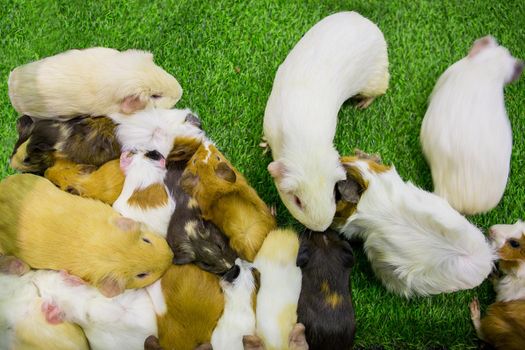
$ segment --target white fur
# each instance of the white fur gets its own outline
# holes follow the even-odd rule
[[[162,290],[161,280],[160,279],[155,282],[149,286],[145,288],[152,302],[154,309],[155,313],[159,316],[161,316],[167,313],[167,306]]]
[[[336,182],[346,177],[339,163],[339,155],[333,145],[338,112],[343,102],[352,96],[359,94],[370,97],[384,94],[389,82],[387,47],[382,33],[376,25],[356,12],[341,12],[325,18],[312,27],[296,45],[278,69],[266,108],[264,120],[264,134],[272,151],[273,159],[283,168],[283,175],[275,179],[281,199],[294,217],[312,230],[323,231],[331,224],[335,211],[334,187]],[[294,196],[298,197],[302,204],[302,209],[297,205]]]
[[[115,349],[140,350],[144,349],[144,340],[150,335],[157,335],[156,317],[151,300],[144,289],[128,290],[118,296],[111,298],[106,298],[95,288],[86,284],[74,286],[67,283],[61,273],[49,271],[38,271],[33,281],[38,287],[43,299],[57,305],[64,315],[65,320],[79,324],[83,328],[92,350],[110,350]]]
[[[113,205],[114,209],[124,216],[148,225],[150,229],[166,238],[170,218],[175,209],[176,204],[170,192],[164,183],[164,178],[167,171],[164,165],[160,166],[159,162],[145,157],[146,151],[138,151],[130,157],[132,157],[131,164],[128,165],[125,171],[126,176],[122,192]],[[136,190],[144,189],[152,184],[161,184],[169,198],[166,205],[154,208],[143,208],[129,204],[128,200]]]
[[[494,40],[493,43],[472,56],[465,57],[448,68],[439,79],[431,96],[429,106],[423,121],[420,137],[423,150],[432,172],[435,193],[447,199],[454,209],[466,214],[474,214],[488,211],[498,204],[504,192],[509,172],[512,143],[512,129],[506,113],[504,102],[503,86],[508,82],[517,62],[504,47],[498,46]]]
[[[139,109],[150,107],[171,108],[181,98],[182,90],[176,79],[154,63],[152,53],[136,50],[119,51],[108,48],[97,47],[80,50],[71,50],[21,66],[12,71],[9,78],[9,96],[14,107],[19,113],[41,118],[72,117],[82,115],[100,116],[122,111],[122,101],[127,97],[137,97],[140,101]],[[152,95],[161,95],[153,98]]]
[[[239,276],[231,283],[224,280],[220,282],[225,298],[225,305],[223,313],[217,324],[212,334],[211,343],[214,350],[243,350],[243,344],[242,340],[244,335],[254,335],[255,331],[255,314],[252,303],[252,296],[255,291],[255,283],[252,271],[253,265],[238,258],[234,263],[240,267]]]
[[[357,161],[348,164],[357,168],[368,184],[358,203],[356,211],[348,219],[342,231],[347,238],[360,237],[364,240],[364,248],[374,271],[388,290],[409,297],[413,295],[428,295],[473,288],[482,283],[492,270],[495,254],[481,231],[469,222],[449,205],[444,199],[402,180],[394,168],[382,173],[375,173],[368,168],[367,162]]]

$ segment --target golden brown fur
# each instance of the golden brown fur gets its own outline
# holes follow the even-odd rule
[[[145,210],[152,208],[155,208],[163,206],[167,204],[169,198],[163,183],[157,183],[149,186],[143,189],[139,189],[133,192],[131,196],[127,201],[129,205],[139,207]]]
[[[118,159],[107,162],[97,169],[89,165],[77,164],[68,160],[62,159],[58,159],[53,166],[48,168],[43,175],[61,189],[67,192],[89,198],[97,199],[102,201],[107,204],[112,205],[121,194],[125,178],[120,168],[120,163]]]
[[[164,350],[194,350],[198,345],[210,342],[212,333],[224,309],[224,299],[219,282],[219,277],[203,270],[192,264],[172,265],[161,279],[161,284],[168,311],[165,315],[157,317],[160,344]]]
[[[181,182],[183,189],[196,199],[202,212],[203,218],[211,221],[219,227],[230,239],[230,245],[244,260],[253,261],[268,232],[276,227],[276,222],[269,209],[246,180],[217,149],[213,144],[205,142],[198,149],[190,160],[183,175]]]
[[[34,268],[43,269],[65,270],[84,279],[99,288],[104,295],[115,295],[127,288],[140,288],[148,285],[159,279],[171,263],[173,255],[165,240],[157,234],[142,231],[140,225],[133,221],[122,217],[109,206],[102,202],[71,195],[58,189],[46,179],[31,174],[18,174],[4,179],[0,185],[0,253],[15,255]]]

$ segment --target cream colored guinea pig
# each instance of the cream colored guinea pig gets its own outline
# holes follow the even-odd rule
[[[111,48],[95,47],[81,50],[74,49],[14,68],[9,77],[8,88],[11,102],[18,114],[41,118],[68,118],[82,115],[99,116],[117,112],[128,114],[149,107],[172,108],[182,96],[181,86],[176,79],[153,62],[153,55],[149,52],[136,50],[119,51]]]
[[[334,187],[337,181],[344,180],[345,173],[339,162],[339,155],[333,144],[339,110],[344,101],[357,94],[364,98],[360,107],[367,107],[374,98],[385,93],[389,82],[387,45],[380,29],[373,23],[356,12],[341,12],[326,17],[311,28],[295,46],[278,69],[264,115],[264,135],[272,151],[273,161],[267,167],[273,178],[282,201],[293,216],[313,231],[325,231],[331,223],[335,212]]]
[[[173,255],[166,241],[160,236],[151,232],[143,231],[139,224],[133,220],[122,217],[109,206],[99,201],[80,197],[61,191],[45,178],[29,174],[17,174],[9,177],[0,182],[0,247],[0,254],[16,255],[34,269],[66,270],[70,273],[78,276],[99,288],[105,296],[113,296],[122,293],[124,289],[145,287],[160,278],[170,265]]]

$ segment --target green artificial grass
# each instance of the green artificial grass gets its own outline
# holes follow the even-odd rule
[[[379,98],[366,110],[359,110],[347,102],[341,109],[335,143],[341,155],[350,154],[354,148],[380,153],[385,162],[394,164],[402,177],[426,189],[432,189],[430,173],[422,155],[418,138],[421,122],[427,107],[427,99],[439,75],[450,65],[464,56],[475,39],[491,33],[517,57],[525,58],[525,2],[520,0],[434,1],[246,1],[239,0],[193,1],[96,1],[1,0],[0,5],[0,82],[0,178],[11,174],[7,161],[17,137],[15,127],[16,113],[10,105],[7,93],[7,74],[16,66],[73,48],[104,46],[120,49],[137,48],[153,51],[156,62],[178,78],[185,92],[177,107],[189,107],[198,113],[208,134],[231,161],[244,174],[267,203],[276,204],[279,224],[300,227],[290,216],[280,201],[266,168],[271,159],[269,155],[263,156],[258,144],[262,134],[262,119],[276,70],[293,46],[308,29],[325,16],[341,10],[356,10],[376,23],[383,31],[389,46],[391,82],[387,94]],[[360,246],[356,246],[357,263],[351,277],[357,322],[356,345],[361,348],[381,346],[386,349],[475,348],[478,343],[469,319],[468,302],[477,295],[484,307],[495,299],[489,282],[473,290],[431,297],[406,300],[386,292],[374,276]],[[505,99],[514,134],[514,144],[510,178],[505,195],[499,206],[488,214],[471,217],[472,222],[484,228],[497,223],[512,223],[523,216],[522,204],[525,200],[525,178],[520,174],[525,165],[524,119],[525,81],[524,77],[506,88]]]

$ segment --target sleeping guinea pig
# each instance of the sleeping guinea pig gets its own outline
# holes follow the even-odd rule
[[[326,17],[311,28],[295,46],[278,69],[266,108],[264,119],[264,135],[272,151],[273,161],[267,167],[274,180],[281,199],[293,216],[304,225],[315,231],[324,231],[329,227],[335,212],[334,187],[337,181],[344,180],[345,173],[339,162],[339,155],[333,144],[339,110],[344,101],[357,94],[364,98],[360,106],[364,108],[370,104],[374,98],[386,92],[389,81],[387,47],[383,34],[376,25],[356,12],[341,12]]]
[[[340,160],[347,171],[347,180],[338,183],[337,188],[340,197],[333,226],[349,238],[361,238],[364,242],[364,249],[376,275],[388,290],[407,297],[415,295],[430,295],[474,288],[483,282],[492,270],[495,254],[481,231],[457,212],[442,198],[403,181],[395,169],[376,162],[371,159],[361,159],[357,157],[344,157]]]
[[[276,227],[276,222],[269,209],[246,180],[226,159],[210,141],[204,141],[189,161],[181,179],[182,188],[197,201],[204,219],[212,221],[217,227],[229,237],[231,246],[243,260],[253,261],[268,232]]]
[[[323,349],[352,349],[355,330],[355,319],[349,283],[350,272],[354,262],[354,258],[351,246],[334,231],[329,230],[323,233],[308,231],[301,235],[299,252],[297,258],[297,266],[301,267],[302,277],[301,291],[297,308],[297,321],[303,324],[306,329],[306,338],[310,350]]]
[[[518,79],[525,63],[513,57],[505,47],[499,46],[493,37],[487,36],[475,41],[467,56],[449,67],[439,79],[431,96],[429,106],[422,124],[420,138],[423,151],[431,169],[435,193],[445,198],[455,209],[464,214],[471,215],[489,211],[497,205],[502,197],[505,189],[509,172],[512,147],[512,130],[505,108],[503,86]]]
[[[139,224],[133,220],[122,217],[109,206],[99,201],[78,197],[59,190],[50,182],[44,178],[29,174],[11,175],[0,183],[0,254],[12,254],[23,260],[32,268],[63,270],[80,277],[99,288],[104,296],[114,296],[129,288],[140,288],[148,285],[159,279],[171,263],[173,255],[165,240],[160,236],[151,232],[143,231]]]
[[[8,84],[9,95],[12,105],[18,113],[40,118],[68,118],[83,115],[96,116],[119,112],[128,114],[147,107],[170,108],[177,103],[182,94],[182,89],[176,79],[154,63],[152,54],[146,51],[130,50],[120,52],[112,48],[95,47],[81,50],[71,50],[18,67],[10,73]]]

